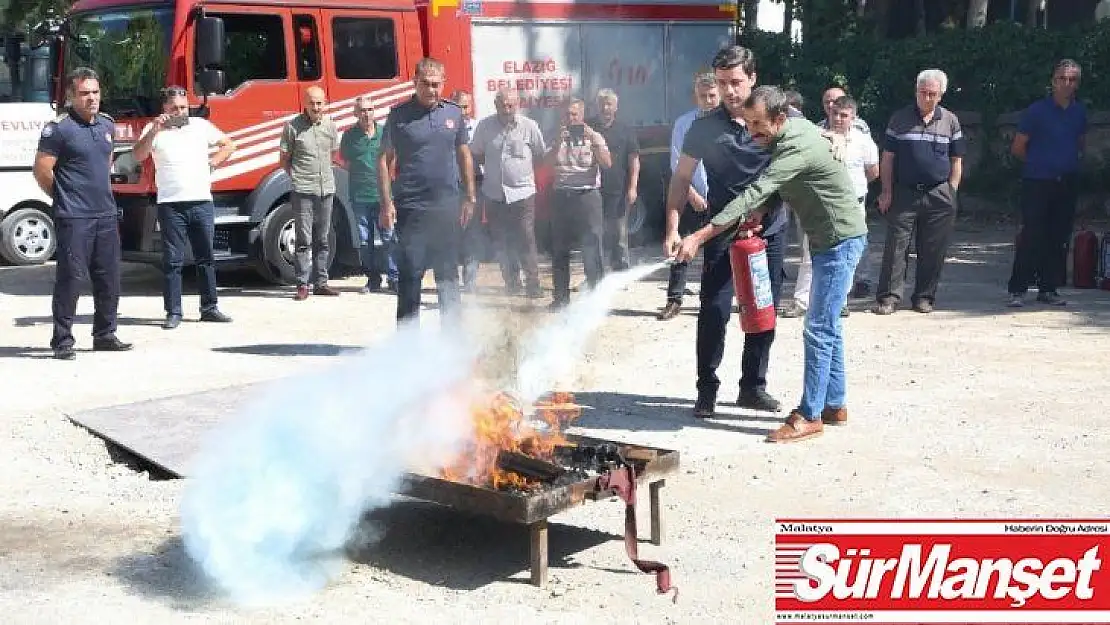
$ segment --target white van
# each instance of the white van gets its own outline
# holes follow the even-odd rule
[[[33,178],[32,167],[39,137],[44,125],[57,116],[49,101],[49,53],[47,47],[32,49],[13,40],[0,47],[0,166],[0,259],[14,265],[31,265],[44,263],[53,256],[56,248],[56,236],[51,210],[51,199],[41,191]]]

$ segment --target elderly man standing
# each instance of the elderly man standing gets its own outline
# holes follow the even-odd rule
[[[384,125],[378,175],[382,205],[382,227],[388,229],[396,225],[399,242],[399,280],[397,314],[398,323],[419,319],[422,279],[430,268],[434,272],[442,320],[457,322],[461,307],[458,274],[460,227],[471,219],[476,201],[473,163],[468,144],[468,134],[464,117],[459,106],[441,97],[446,79],[444,64],[432,58],[423,58],[416,65],[414,73],[415,95],[409,100],[391,109]],[[389,176],[394,167],[397,173],[395,182]]]
[[[354,108],[356,124],[344,132],[341,141],[341,155],[348,169],[352,208],[359,221],[360,241],[360,259],[367,281],[363,293],[381,292],[383,273],[386,278],[386,290],[396,292],[398,280],[398,271],[394,256],[395,233],[380,226],[381,203],[378,188],[377,170],[380,153],[381,131],[375,121],[375,109],[369,96],[363,95],[355,99]]]
[[[805,359],[803,395],[797,408],[790,413],[783,426],[768,435],[767,442],[780,443],[797,442],[823,434],[824,424],[847,425],[844,347],[840,312],[851,286],[852,274],[866,244],[867,227],[859,208],[857,191],[845,166],[837,161],[829,143],[816,126],[801,118],[788,118],[787,98],[776,86],[757,87],[743,103],[743,117],[754,140],[773,150],[768,168],[712,218],[711,223],[682,241],[672,251],[678,261],[689,260],[705,242],[739,228],[740,236],[744,236],[767,201],[777,192],[792,206],[810,242],[814,282],[803,334]]]
[[[927,69],[918,74],[916,81],[916,103],[895,112],[888,123],[880,166],[882,190],[878,200],[878,210],[887,217],[887,233],[877,291],[876,314],[889,315],[895,311],[901,301],[911,233],[916,229],[917,270],[911,300],[914,310],[920,313],[930,313],[934,310],[936,295],[958,208],[957,192],[962,176],[962,159],[967,149],[959,121],[955,114],[939,105],[948,83],[947,75],[939,69]]]
[[[523,269],[527,296],[534,299],[544,295],[539,280],[537,245],[534,232],[536,187],[534,168],[543,158],[547,149],[539,127],[534,120],[519,114],[519,95],[515,90],[501,89],[495,96],[496,113],[480,121],[475,129],[470,148],[476,163],[481,165],[484,173],[481,188],[505,286],[511,294],[520,291],[520,269]]]
[[[720,96],[715,77],[711,72],[705,72],[696,74],[694,81],[694,96],[695,108],[684,113],[675,121],[672,131],[670,149],[670,162],[672,175],[677,168],[686,134],[694,120],[714,110],[720,103]],[[687,234],[703,226],[708,219],[708,184],[704,165],[699,162],[694,170],[685,206],[690,210],[682,210],[679,219],[679,229],[681,234]],[[668,320],[677,316],[680,312],[685,291],[688,263],[672,263],[667,290],[667,302],[658,316],[658,320]]]
[[[578,98],[572,98],[566,105],[563,122],[548,152],[547,158],[553,163],[555,176],[552,209],[552,246],[553,296],[552,309],[559,309],[570,303],[570,255],[576,239],[580,246],[588,286],[593,289],[605,275],[602,256],[603,218],[602,197],[600,193],[602,170],[613,164],[604,136],[585,123],[585,102]]]
[[[293,192],[291,199],[295,215],[296,265],[297,290],[294,299],[301,302],[309,297],[309,284],[313,284],[312,294],[338,297],[339,291],[328,285],[328,268],[330,261],[329,241],[334,196],[336,188],[332,165],[334,156],[341,146],[336,125],[325,113],[326,95],[321,87],[313,86],[305,90],[303,112],[294,118],[285,126],[280,139],[280,164],[292,180]]]
[[[158,222],[162,232],[165,318],[163,328],[169,330],[177,328],[182,320],[182,269],[186,243],[191,247],[200,288],[200,321],[205,322],[230,322],[231,318],[218,310],[216,275],[213,259],[214,223],[214,207],[211,188],[213,168],[227,160],[235,149],[235,143],[204,117],[190,118],[186,89],[172,85],[162,91],[163,113],[144,128],[133,150],[133,157],[140,163],[153,155],[157,193]],[[210,155],[211,148],[217,149]]]
[[[1058,306],[1067,305],[1057,292],[1061,278],[1066,276],[1067,243],[1072,231],[1078,195],[1078,172],[1087,129],[1087,115],[1085,106],[1075,98],[1081,75],[1080,66],[1070,58],[1056,63],[1052,77],[1052,93],[1030,105],[1020,119],[1011,147],[1014,156],[1024,161],[1022,176],[1022,235],[1018,241],[1008,288],[1011,308],[1023,306],[1026,292],[1035,275],[1038,286],[1037,301]]]
[[[597,96],[598,117],[587,123],[604,138],[613,163],[601,171],[601,189],[604,222],[603,229],[603,253],[608,259],[611,267],[615,272],[627,269],[630,263],[628,235],[628,213],[637,200],[640,165],[638,139],[633,129],[617,119],[619,99],[613,89],[600,89]]]

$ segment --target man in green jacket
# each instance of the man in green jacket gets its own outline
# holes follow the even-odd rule
[[[705,241],[739,225],[739,236],[749,236],[757,226],[749,225],[776,191],[792,206],[809,241],[813,271],[813,282],[803,335],[805,359],[803,395],[799,407],[792,411],[784,425],[767,436],[768,442],[794,442],[821,435],[824,425],[843,425],[847,424],[844,348],[840,313],[848,295],[856,266],[866,245],[867,226],[858,208],[858,198],[846,167],[835,159],[829,142],[815,125],[801,118],[787,118],[788,102],[781,90],[773,86],[756,87],[744,104],[743,117],[754,140],[768,146],[773,153],[767,169],[704,227],[685,238],[673,252],[678,261],[689,261]]]

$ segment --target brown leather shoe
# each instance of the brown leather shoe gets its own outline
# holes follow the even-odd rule
[[[326,285],[317,286],[313,291],[313,295],[328,296],[339,296],[341,292],[336,289],[325,284]]]
[[[294,301],[301,301],[306,300],[309,296],[309,290],[307,286],[298,286],[296,292],[294,296]]]
[[[823,432],[823,424],[820,420],[808,421],[798,411],[792,411],[784,425],[767,436],[766,441],[770,443],[784,443],[797,442],[820,436]]]
[[[679,313],[681,309],[681,303],[673,300],[667,302],[667,303],[660,313],[658,314],[657,319],[663,321],[675,318]]]
[[[822,411],[821,418],[822,422],[826,425],[833,426],[843,426],[847,425],[848,419],[848,412],[846,407],[832,408],[834,407],[827,407]]]

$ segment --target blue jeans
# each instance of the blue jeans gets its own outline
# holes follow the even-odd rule
[[[368,280],[378,284],[383,273],[389,282],[397,284],[399,274],[395,256],[396,235],[393,230],[383,230],[379,224],[380,204],[376,202],[355,202],[351,203],[357,216],[360,239],[360,262]],[[376,238],[380,245],[375,245]]]
[[[867,243],[866,234],[843,241],[827,251],[812,254],[812,279],[810,303],[805,316],[803,336],[804,350],[804,390],[798,410],[805,419],[815,421],[820,419],[823,409],[844,407],[846,400],[846,384],[841,312],[852,286],[854,272]]]
[[[213,259],[214,225],[214,206],[212,201],[185,202],[161,203],[157,205],[158,219],[162,234],[162,267],[164,275],[164,286],[163,290],[164,308],[167,315],[182,316],[182,270],[186,245],[190,246],[197,275],[201,314],[217,310],[217,293],[216,276]]]

